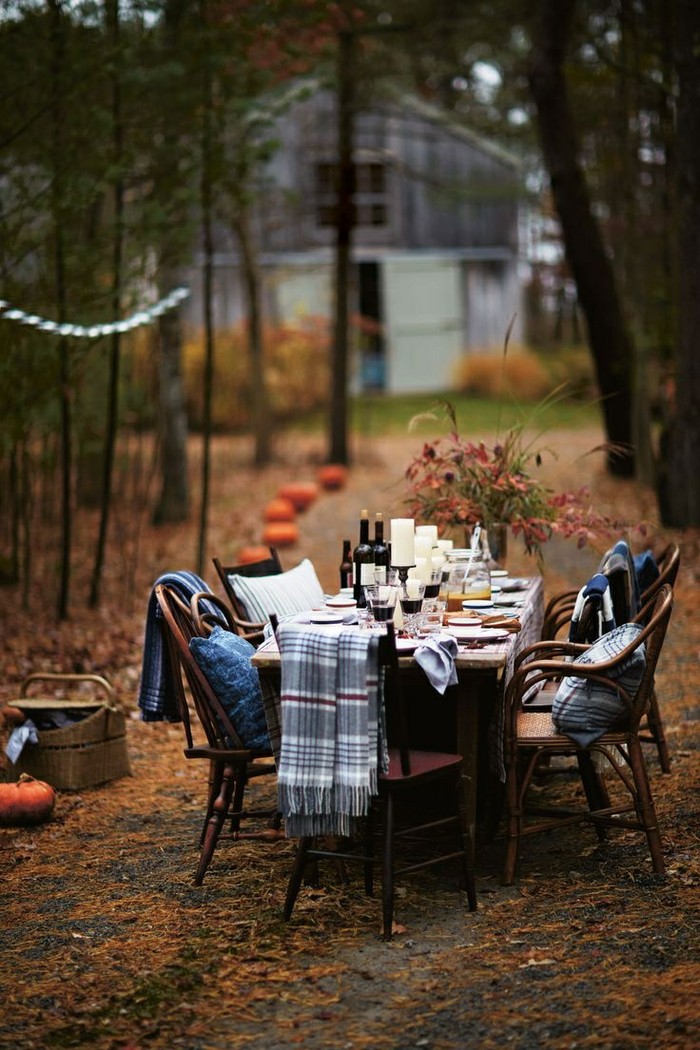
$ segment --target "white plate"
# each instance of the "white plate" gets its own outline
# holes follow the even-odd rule
[[[332,609],[344,609],[355,608],[357,604],[356,600],[351,597],[340,594],[325,600],[325,607]]]
[[[327,625],[334,624],[338,624],[343,622],[344,618],[342,614],[331,612],[311,612],[309,616],[309,622],[313,624]]]
[[[496,583],[492,582],[491,587],[492,595],[501,591],[501,585]]]
[[[503,594],[496,597],[495,604],[499,606],[521,607],[525,604],[524,599],[513,595]]]
[[[462,602],[462,608],[466,610],[469,609],[481,609],[492,608],[494,604],[491,600],[483,599],[472,599],[470,600],[466,600]]]
[[[528,579],[522,578],[508,578],[501,581],[501,590],[504,592],[511,592],[520,591],[528,589],[530,582]]]
[[[417,648],[420,643],[418,640],[410,638],[396,638],[396,647],[398,652],[402,653],[412,652]]]
[[[448,617],[447,621],[449,625],[456,627],[477,627],[481,625],[481,619],[478,617],[474,617],[462,615],[462,616]]]
[[[492,578],[496,577],[500,578],[504,578],[508,576],[508,571],[504,569],[494,569],[489,572]]]
[[[487,643],[502,640],[508,637],[510,633],[509,630],[483,627],[477,628],[454,628],[450,627],[448,632],[452,635],[459,641],[473,641]]]

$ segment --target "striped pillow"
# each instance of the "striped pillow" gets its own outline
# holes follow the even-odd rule
[[[323,604],[324,593],[310,559],[304,559],[299,565],[283,573],[268,576],[248,577],[230,574],[229,579],[232,588],[244,611],[244,617],[252,622],[263,623],[269,621],[269,613],[274,613],[280,618],[308,610]]]
[[[569,737],[582,747],[590,745],[623,718],[627,710],[625,704],[616,692],[596,682],[571,675],[561,681],[552,704],[552,719],[557,729]],[[572,668],[579,664],[595,664],[613,659],[627,646],[635,641],[643,628],[638,624],[628,623],[615,628],[592,644],[584,653],[573,662]],[[608,675],[619,683],[632,698],[636,694],[645,668],[645,649],[642,643],[632,654]]]

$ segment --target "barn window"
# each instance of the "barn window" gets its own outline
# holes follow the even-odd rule
[[[355,226],[374,227],[382,227],[388,225],[388,191],[385,165],[375,162],[353,164],[354,218]],[[337,165],[333,163],[318,163],[316,167],[316,221],[319,226],[327,227],[335,225]]]

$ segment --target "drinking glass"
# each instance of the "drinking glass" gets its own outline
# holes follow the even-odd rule
[[[400,590],[398,586],[387,584],[373,584],[364,588],[368,606],[376,623],[384,623],[393,619]]]
[[[425,581],[414,579],[409,579],[401,586],[400,601],[404,624],[404,630],[408,637],[417,637],[422,615],[426,585]]]

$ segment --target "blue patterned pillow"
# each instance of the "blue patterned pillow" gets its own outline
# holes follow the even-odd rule
[[[624,717],[627,709],[617,692],[598,683],[572,674],[562,679],[552,703],[552,719],[557,729],[583,747],[588,746],[613,727]],[[579,664],[594,664],[614,659],[625,647],[634,642],[643,628],[637,624],[629,623],[620,626],[603,635],[572,663],[572,670]],[[608,676],[616,680],[632,698],[638,689],[645,667],[645,649],[643,643]]]
[[[247,748],[268,755],[272,754],[263,706],[258,671],[251,665],[250,658],[255,651],[250,642],[216,625],[208,638],[194,637],[190,640],[189,648],[211,687],[229,716],[243,744]]]

